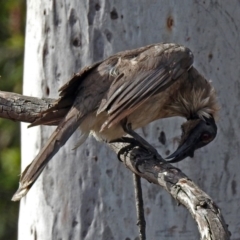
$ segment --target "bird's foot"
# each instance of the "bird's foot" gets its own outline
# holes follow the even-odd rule
[[[125,132],[132,136],[139,144],[138,146],[139,146],[145,149],[149,152],[153,154],[157,159],[161,159],[161,160],[163,159],[154,147],[151,145],[143,138],[133,130],[132,129],[131,123],[126,123],[128,124],[123,124],[123,128]]]
[[[129,143],[129,145],[122,148],[118,153],[118,158],[121,162],[121,155],[122,155],[126,156],[133,148],[138,147],[144,149],[155,157],[155,158],[160,160],[163,161],[163,159],[154,147],[152,146],[144,139],[133,130],[130,123],[126,123],[126,121],[125,120],[122,124],[123,130],[128,134],[134,138],[124,137],[111,141],[110,143],[118,142]]]
[[[121,137],[123,138],[119,138],[111,141],[108,143],[128,143],[130,144],[120,149],[117,155],[117,156],[120,162],[121,160],[122,162],[121,155],[124,155],[126,157],[127,155],[133,148],[138,147],[143,147],[138,141],[133,138],[127,137]]]

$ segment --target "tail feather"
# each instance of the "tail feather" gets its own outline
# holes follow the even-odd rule
[[[71,109],[63,120],[59,124],[55,131],[52,134],[45,145],[39,153],[35,158],[26,168],[23,172],[20,179],[20,184],[19,188],[12,198],[12,201],[16,201],[20,200],[24,196],[25,196],[31,187],[37,179],[47,164],[51,159],[66,142],[69,138],[79,126],[83,120],[83,117],[79,117],[79,111],[75,108],[71,108]]]

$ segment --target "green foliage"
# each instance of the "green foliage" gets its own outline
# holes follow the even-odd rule
[[[22,84],[23,66],[24,31],[25,25],[25,0],[9,0],[7,1],[1,0],[0,17],[0,90],[5,91],[16,92],[21,93]],[[19,123],[16,123],[2,119],[0,119],[0,239],[17,239],[17,232],[18,210],[19,204],[17,203],[11,202],[11,198],[18,186],[18,182],[20,170],[20,132]]]

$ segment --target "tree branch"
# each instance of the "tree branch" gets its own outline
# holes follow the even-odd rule
[[[135,191],[135,197],[137,216],[137,224],[139,228],[139,235],[140,239],[138,240],[146,240],[146,224],[144,214],[144,204],[142,196],[141,178],[140,176],[134,173],[133,174],[134,183]]]
[[[124,157],[123,161],[126,167],[139,176],[148,180],[148,181],[161,186],[174,198],[180,203],[187,208],[197,223],[201,238],[201,239],[222,240],[230,239],[230,233],[218,207],[211,198],[196,185],[179,169],[174,167],[168,163],[157,160],[144,149],[140,148],[135,148],[130,151],[128,155]],[[18,94],[0,91],[0,117],[16,121],[20,121],[32,123],[36,118],[37,115],[51,106],[55,100],[53,99],[42,99],[24,96]],[[113,144],[109,144],[112,149],[117,153],[118,153],[121,148],[129,144],[117,143]]]
[[[25,96],[19,94],[1,91],[0,92],[0,118],[3,118],[15,121],[26,122],[31,123],[35,121],[39,113],[46,110],[51,107],[55,100],[56,99],[44,98],[42,99],[33,97]]]
[[[153,183],[161,186],[174,198],[180,203],[187,208],[197,223],[201,239],[214,240],[225,240],[230,239],[230,233],[221,213],[219,208],[209,196],[203,191],[179,169],[165,162],[161,162],[155,159],[153,155],[141,148],[135,148],[125,157],[123,161],[127,167],[133,172]],[[115,152],[118,152],[124,145],[117,144],[113,146]]]

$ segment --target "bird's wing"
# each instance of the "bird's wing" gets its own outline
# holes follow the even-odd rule
[[[32,123],[28,126],[31,127],[39,125],[58,125],[59,123],[64,117],[68,112],[71,107],[72,106],[78,92],[79,86],[81,86],[81,82],[85,79],[87,75],[91,73],[97,66],[101,64],[101,62],[98,62],[90,66],[85,67],[78,73],[73,75],[73,77],[64,85],[59,89],[59,92],[60,98],[54,102],[52,106],[48,109],[40,113],[33,123]]]
[[[156,44],[151,47],[134,58],[124,62],[124,58],[119,58],[119,60],[112,72],[118,75],[112,83],[106,98],[102,102],[98,110],[97,115],[106,110],[109,116],[107,121],[103,125],[101,130],[108,128],[119,122],[134,111],[142,104],[155,94],[160,92],[167,88],[192,66],[193,60],[193,54],[189,49],[179,45],[173,44]]]
[[[122,57],[126,59],[130,59],[144,51],[152,47],[154,45],[149,45],[137,49],[129,50],[120,52],[114,55],[103,61],[95,63],[90,66],[85,67],[78,73],[74,74],[72,78],[64,85],[59,89],[60,98],[56,100],[50,108],[40,113],[33,123],[32,123],[27,127],[31,127],[39,125],[58,125],[63,118],[67,113],[73,104],[79,91],[79,89],[83,84],[83,80],[90,74],[94,75],[90,78],[98,78],[99,80],[98,72],[101,72],[103,78],[109,78],[109,73],[108,69],[115,65],[119,58]],[[99,64],[102,67],[98,68]],[[97,81],[96,79],[93,81]]]

